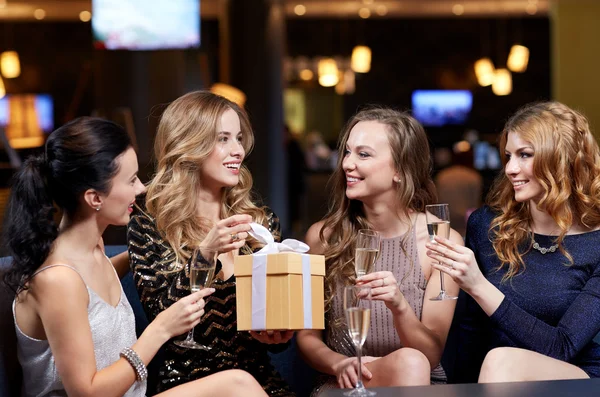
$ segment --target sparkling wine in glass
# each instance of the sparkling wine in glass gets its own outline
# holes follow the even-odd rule
[[[362,229],[358,231],[355,252],[355,270],[357,278],[363,276],[373,269],[373,267],[379,253],[380,247],[380,236],[378,232],[367,229]]]
[[[362,347],[367,337],[370,325],[371,307],[371,290],[369,287],[353,286],[348,286],[344,288],[343,303],[349,335],[356,349],[356,353],[358,360],[358,381],[354,389],[344,393],[347,396],[374,396],[376,392],[366,389],[362,382],[361,360],[362,354]]]
[[[192,293],[196,292],[204,288],[209,287],[212,282],[214,276],[218,254],[217,250],[201,247],[193,252],[189,262],[189,268],[190,288]],[[186,338],[183,340],[178,340],[174,341],[175,344],[181,347],[192,349],[211,350],[210,346],[205,346],[194,341],[193,337],[194,329],[193,327],[188,333]]]
[[[448,239],[450,235],[450,216],[448,204],[426,205],[426,219],[429,236],[432,243],[435,243],[434,237],[439,236]],[[444,273],[440,272],[441,291],[436,297],[429,299],[433,301],[450,300],[457,299],[457,297],[448,295],[445,290],[444,283]]]

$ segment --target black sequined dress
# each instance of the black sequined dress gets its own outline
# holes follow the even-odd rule
[[[159,370],[158,392],[167,390],[178,385],[228,369],[242,369],[252,374],[270,396],[293,396],[286,383],[271,365],[268,351],[277,352],[285,349],[287,345],[266,345],[252,338],[248,332],[238,332],[236,324],[236,303],[235,276],[231,276],[228,280],[215,279],[211,285],[216,291],[206,299],[205,313],[194,331],[194,338],[197,342],[213,348],[209,351],[188,349],[177,347],[172,340],[165,344],[165,352]],[[178,300],[190,294],[189,281],[189,270],[187,266],[181,271],[173,271],[175,256],[173,250],[157,230],[154,219],[138,206],[131,218],[128,229],[128,245],[132,269],[139,296],[149,321],[154,320],[158,314]],[[268,228],[272,233],[279,230],[279,221],[272,211],[268,210]],[[220,261],[217,265],[216,274],[220,271],[221,266]]]

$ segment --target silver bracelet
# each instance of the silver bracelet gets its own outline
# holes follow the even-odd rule
[[[126,359],[133,368],[136,374],[137,381],[146,381],[148,376],[148,372],[146,367],[141,359],[137,353],[132,349],[127,347],[121,351],[120,356]]]

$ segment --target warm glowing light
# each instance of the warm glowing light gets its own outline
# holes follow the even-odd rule
[[[383,16],[387,15],[388,11],[388,8],[384,5],[378,5],[376,8],[376,12],[379,16]]]
[[[21,72],[20,65],[19,57],[17,51],[4,51],[0,56],[0,70],[2,75],[6,78],[15,78],[19,76]]]
[[[294,9],[295,14],[299,16],[305,15],[306,11],[306,7],[304,6],[305,5],[299,4],[295,6]]]
[[[83,22],[89,22],[91,19],[91,12],[87,11],[81,11],[79,15],[80,20]]]
[[[39,8],[34,11],[34,18],[37,20],[42,20],[44,19],[46,15],[46,11],[43,9]]]
[[[0,98],[3,98],[6,94],[4,83],[1,77],[0,78]]]
[[[313,71],[309,69],[304,69],[300,71],[299,76],[302,80],[307,81],[309,81],[313,79],[314,75]]]
[[[361,18],[366,19],[370,17],[371,16],[371,12],[369,9],[369,8],[364,7],[360,9],[358,13]]]
[[[529,3],[526,7],[526,12],[530,15],[534,15],[537,13],[538,9],[537,5],[534,3]]]
[[[369,72],[371,65],[371,49],[366,46],[355,46],[352,52],[351,61],[351,69],[355,72],[361,73],[365,73]]]
[[[334,59],[330,58],[321,59],[318,63],[318,74],[319,84],[325,87],[330,87],[334,86],[338,83],[339,79],[338,72],[338,68],[336,63]]]
[[[471,148],[471,146],[469,142],[465,140],[464,140],[457,142],[453,147],[454,153],[463,153],[468,152]]]
[[[494,79],[495,70],[494,66],[492,62],[489,58],[482,58],[476,61],[474,66],[475,72],[478,82],[482,86],[488,86],[492,84]]]
[[[241,107],[243,107],[246,101],[246,95],[242,91],[237,88],[227,84],[223,83],[216,83],[211,86],[210,91],[215,94],[223,97],[235,103]]]
[[[501,96],[509,95],[512,91],[512,78],[511,74],[509,70],[504,68],[502,69],[496,69],[494,81],[492,85],[492,90],[496,95]]]
[[[529,50],[527,47],[520,45],[513,45],[510,51],[507,63],[508,68],[514,72],[522,72],[526,71],[528,65],[529,55]]]
[[[455,15],[459,16],[463,14],[464,14],[464,6],[461,4],[456,4],[452,7],[452,11]]]

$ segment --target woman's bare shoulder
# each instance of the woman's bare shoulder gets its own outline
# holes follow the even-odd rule
[[[308,230],[305,236],[305,240],[306,244],[310,246],[310,253],[315,254],[321,254],[324,252],[324,248],[323,244],[320,239],[320,234],[324,227],[324,221],[320,221],[313,224]],[[327,230],[325,230],[325,238],[328,235]]]

